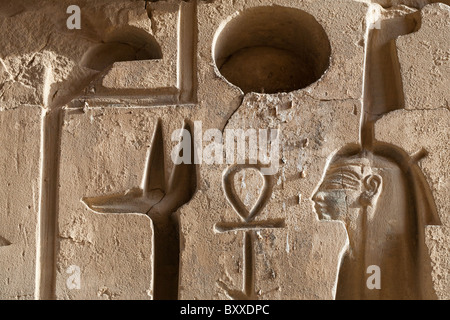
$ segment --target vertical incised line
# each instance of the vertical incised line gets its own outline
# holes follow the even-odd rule
[[[360,258],[361,260],[360,266],[358,271],[360,274],[361,278],[361,282],[362,282],[360,286],[361,293],[360,297],[364,300],[366,297],[365,298],[366,287],[367,289],[366,276],[365,278],[367,268],[366,261],[367,233],[368,209],[365,205],[362,210],[362,226],[361,231],[362,235],[361,244],[361,254]]]
[[[248,298],[254,295],[254,261],[253,240],[253,236],[251,231],[244,232],[244,257],[245,261],[244,266],[245,270],[244,281],[244,291]]]
[[[363,89],[362,96],[362,109],[361,113],[360,136],[360,143],[363,150],[371,151],[373,149],[374,131],[373,123],[370,120],[369,113],[371,109],[371,102],[370,98],[371,96],[370,77],[370,73],[372,69],[370,65],[371,61],[371,56],[372,52],[371,47],[373,32],[373,26],[367,17],[367,22],[365,38],[364,57]]]
[[[61,109],[57,109],[44,111],[41,133],[41,190],[39,216],[37,251],[36,284],[36,289],[35,298],[42,300],[51,300],[56,298],[55,288],[56,274],[56,260],[55,256],[56,244],[57,215],[58,187],[60,124]]]
[[[196,56],[197,40],[197,1],[190,1],[188,2],[181,2],[180,7],[178,34],[178,87],[180,91],[179,102],[182,103],[196,103],[196,85],[197,79],[196,70],[197,60]]]

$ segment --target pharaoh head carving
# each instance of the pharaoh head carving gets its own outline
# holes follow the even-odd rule
[[[325,172],[323,180],[313,197],[317,214],[321,220],[340,220],[345,222],[353,216],[363,209],[372,208],[376,206],[379,197],[383,189],[383,180],[372,160],[367,156],[363,154],[358,154],[351,157],[345,157],[338,154],[333,158]]]
[[[312,197],[318,217],[322,220],[337,220],[343,222],[348,233],[349,247],[341,261],[337,282],[336,299],[414,299],[435,298],[430,269],[431,264],[429,255],[426,249],[424,230],[426,225],[439,224],[439,219],[428,187],[417,164],[417,160],[395,146],[381,143],[377,143],[372,151],[363,151],[360,146],[350,145],[343,148],[334,155],[325,169],[323,177]],[[378,290],[371,290],[366,285],[367,271],[370,266],[380,267],[382,288]]]

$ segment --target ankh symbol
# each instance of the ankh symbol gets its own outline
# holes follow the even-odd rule
[[[241,218],[241,222],[234,223],[230,222],[219,223],[214,226],[217,233],[223,233],[239,231],[244,231],[244,286],[243,291],[235,290],[231,290],[222,283],[220,283],[223,288],[231,299],[238,300],[255,300],[259,297],[255,290],[255,281],[254,276],[255,272],[254,251],[253,245],[254,239],[254,233],[260,230],[285,228],[285,221],[281,219],[260,222],[255,220],[258,215],[262,212],[270,200],[273,190],[273,176],[263,175],[264,183],[261,193],[254,207],[250,210],[247,209],[237,194],[234,183],[234,179],[237,173],[247,169],[255,169],[260,172],[262,168],[260,165],[244,164],[246,165],[236,165],[229,168],[225,173],[223,179],[223,187],[226,198],[235,211]]]

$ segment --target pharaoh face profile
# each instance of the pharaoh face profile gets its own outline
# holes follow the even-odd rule
[[[341,222],[346,226],[349,242],[348,248],[340,263],[336,289],[336,299],[346,300],[411,299],[432,299],[436,298],[431,279],[431,263],[425,242],[424,230],[427,225],[440,225],[439,219],[427,185],[415,160],[394,146],[380,143],[373,151],[362,151],[360,147],[355,145],[345,147],[335,155],[325,169],[322,181],[318,186],[312,197],[317,215],[320,220],[333,220]],[[381,272],[381,289],[372,289],[367,286],[368,272],[375,265]]]
[[[378,198],[382,190],[382,179],[380,175],[374,173],[370,165],[369,160],[356,157],[352,159],[343,159],[330,164],[323,181],[321,185],[313,197],[316,211],[320,219],[325,220],[339,220],[345,222],[353,217],[362,209],[375,206]]]

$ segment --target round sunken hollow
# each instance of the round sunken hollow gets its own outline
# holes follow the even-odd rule
[[[331,54],[331,46],[328,38],[323,28],[312,15],[302,10],[278,6],[258,7],[245,10],[230,20],[216,36],[213,52],[216,65],[223,77],[246,93],[252,92],[274,94],[272,93],[289,92],[305,88],[319,80],[329,67]]]

